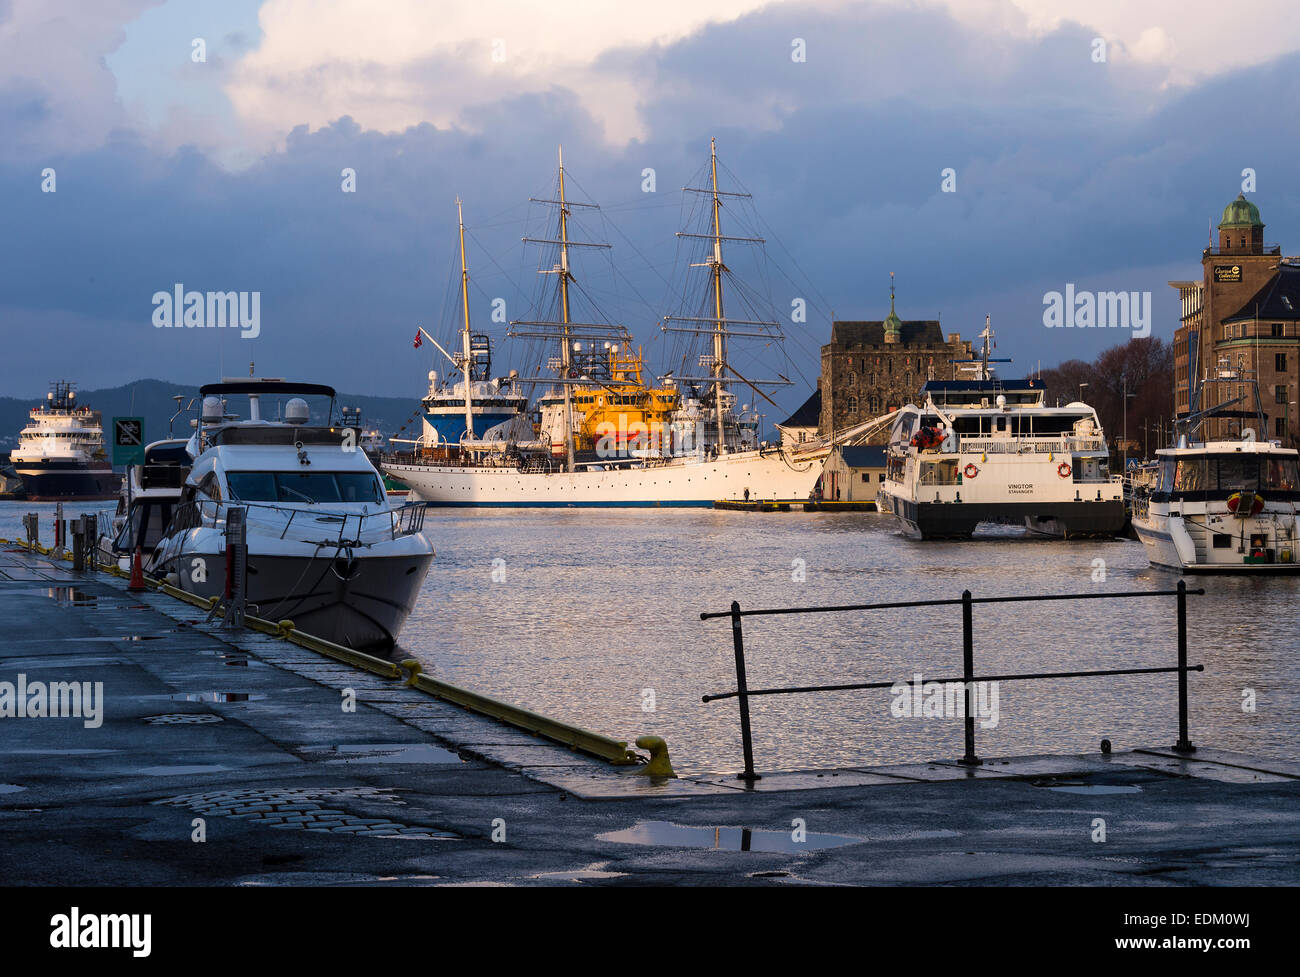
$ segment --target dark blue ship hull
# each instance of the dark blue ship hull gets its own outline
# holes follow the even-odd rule
[[[117,498],[121,479],[107,463],[89,467],[75,462],[16,462],[13,466],[22,480],[28,501],[77,501],[105,500]]]

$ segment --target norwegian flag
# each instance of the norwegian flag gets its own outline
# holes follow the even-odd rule
[[[423,342],[423,337],[421,331],[417,330],[414,338],[413,347],[417,349],[421,347]]]

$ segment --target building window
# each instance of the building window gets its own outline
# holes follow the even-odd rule
[[[1275,403],[1278,404],[1287,404],[1287,395],[1288,389],[1286,385],[1278,385],[1274,387]]]
[[[880,399],[878,395],[872,395],[869,400],[869,411],[873,416],[881,414],[880,405]]]
[[[1281,439],[1285,439],[1287,435],[1286,428],[1286,419],[1280,417],[1275,419],[1275,437]]]
[[[1282,323],[1274,323],[1271,327],[1271,335],[1276,338],[1280,338],[1284,336],[1284,329]]]
[[[864,471],[861,476],[862,482],[866,483],[870,481],[870,473]]]
[[[857,412],[857,398],[852,396],[848,398],[847,405],[847,409],[850,414]]]
[[[1287,354],[1283,353],[1277,353],[1275,356],[1275,368],[1277,372],[1285,373],[1287,370]]]
[[[855,384],[857,381],[857,376],[856,372],[849,372],[848,382],[851,384]]]

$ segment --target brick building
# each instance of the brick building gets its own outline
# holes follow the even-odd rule
[[[1179,292],[1181,303],[1180,323],[1173,338],[1175,416],[1187,416],[1195,402],[1200,410],[1239,396],[1245,399],[1232,410],[1255,411],[1252,381],[1256,381],[1268,430],[1256,433],[1294,447],[1300,420],[1296,413],[1300,390],[1300,261],[1282,257],[1280,245],[1265,243],[1259,209],[1241,194],[1223,210],[1217,245],[1202,250],[1203,280],[1169,282]],[[1199,433],[1205,438],[1238,437],[1242,428],[1258,426],[1248,418],[1226,416],[1209,419]],[[1207,379],[1223,381],[1209,385],[1197,399],[1197,386]]]
[[[821,349],[821,406],[819,431],[822,436],[866,421],[916,401],[920,387],[929,378],[949,378],[955,376],[952,360],[972,357],[971,342],[963,341],[958,333],[943,334],[939,320],[900,320],[895,311],[895,298],[891,284],[890,315],[882,321],[833,321],[830,342]],[[885,443],[888,429],[878,431],[871,441]]]

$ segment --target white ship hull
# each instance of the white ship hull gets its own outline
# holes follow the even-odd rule
[[[574,472],[522,472],[513,467],[482,467],[394,464],[383,465],[384,472],[408,485],[419,500],[444,506],[553,507],[570,506],[641,507],[709,506],[716,500],[806,501],[822,472],[822,461],[790,461],[782,452],[739,451],[708,461],[678,459],[644,468],[584,469]]]

